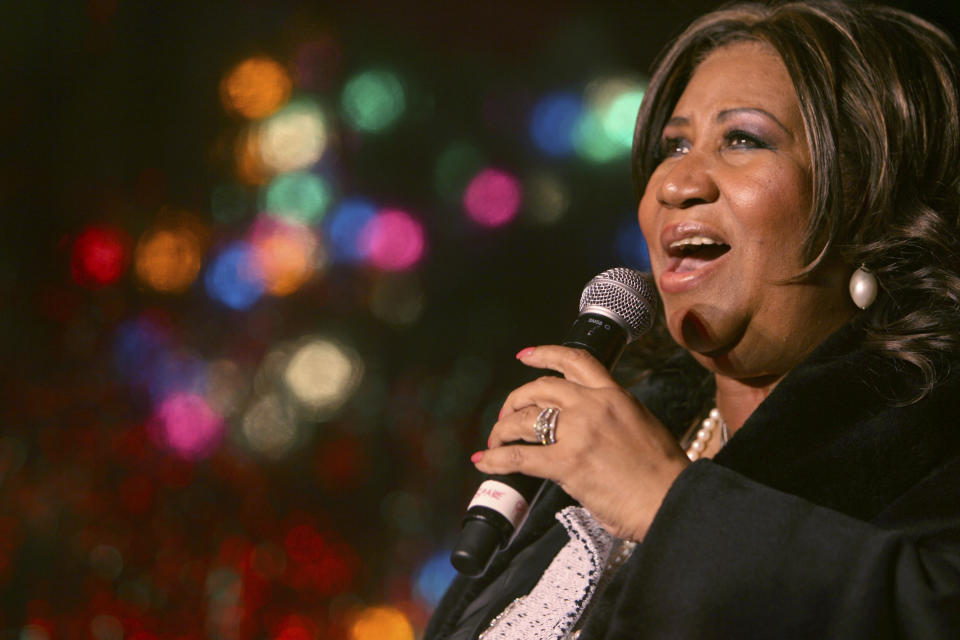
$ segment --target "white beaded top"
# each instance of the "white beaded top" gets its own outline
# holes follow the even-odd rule
[[[530,593],[515,600],[491,622],[489,627],[479,636],[479,640],[562,640],[569,638],[595,592],[617,538],[611,535],[582,507],[570,506],[555,514],[568,533],[570,540],[558,553]]]

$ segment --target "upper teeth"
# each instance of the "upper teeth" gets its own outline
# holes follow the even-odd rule
[[[725,243],[704,236],[694,236],[685,238],[672,242],[669,246],[671,249],[687,247],[688,246],[715,245],[720,245]]]

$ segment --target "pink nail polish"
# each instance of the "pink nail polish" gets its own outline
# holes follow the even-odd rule
[[[534,347],[526,347],[516,354],[516,359],[522,359],[530,354],[534,351]]]
[[[483,456],[483,452],[481,451],[476,451],[470,458],[471,462],[475,464],[481,460]]]

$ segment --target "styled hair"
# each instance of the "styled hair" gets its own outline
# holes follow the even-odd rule
[[[912,384],[897,400],[907,402],[924,396],[946,372],[946,361],[960,351],[960,83],[956,46],[943,31],[910,13],[887,7],[826,2],[792,2],[780,4],[737,4],[712,12],[693,22],[661,56],[640,109],[634,140],[632,169],[635,188],[640,195],[657,165],[660,135],[695,68],[711,51],[735,42],[752,41],[766,44],[781,56],[797,93],[812,161],[812,209],[802,247],[807,266],[801,276],[815,273],[827,258],[839,258],[853,269],[862,265],[877,276],[882,290],[873,305],[856,317],[866,330],[863,347],[895,362]]]

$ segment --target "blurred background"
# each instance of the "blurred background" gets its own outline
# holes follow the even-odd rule
[[[527,345],[559,340],[574,318],[582,285],[604,268],[647,264],[627,167],[633,122],[653,59],[672,34],[716,2],[593,4],[568,0],[476,3],[358,1],[339,4],[286,0],[163,2],[1,0],[0,5],[0,200],[3,248],[0,257],[0,384],[0,639],[417,639],[453,572],[447,556],[479,477],[467,458],[481,446],[507,391],[532,376],[512,356]],[[958,9],[931,3],[901,3],[957,33]]]

